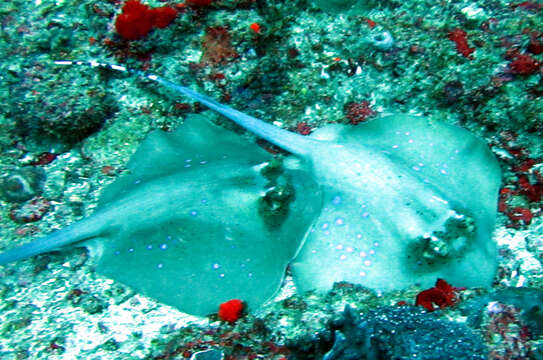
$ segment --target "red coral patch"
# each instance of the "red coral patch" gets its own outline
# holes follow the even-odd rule
[[[152,9],[136,0],[128,0],[123,6],[122,13],[118,15],[115,21],[115,27],[118,34],[126,40],[137,40],[144,37],[155,27],[160,28],[164,28],[170,24],[175,18],[178,12],[174,9],[166,6]]]
[[[351,124],[356,125],[359,123],[364,122],[370,117],[376,115],[376,112],[371,109],[369,101],[363,101],[356,103],[350,103],[346,105],[346,116],[350,121]]]
[[[465,57],[469,58],[471,54],[475,51],[475,48],[470,48],[467,41],[467,34],[464,30],[457,28],[450,32],[448,37],[451,41],[455,42],[456,46],[457,52],[461,54]]]
[[[233,299],[222,303],[219,307],[218,316],[222,321],[226,321],[230,323],[234,323],[241,317],[243,312],[244,306],[242,301],[238,299]]]
[[[512,73],[522,75],[529,75],[537,72],[541,64],[534,59],[528,54],[521,54],[516,56],[514,61],[509,64]]]
[[[453,287],[444,280],[439,278],[436,282],[435,287],[422,291],[417,295],[416,300],[416,306],[422,306],[429,311],[433,311],[437,309],[434,306],[435,303],[440,309],[450,306],[454,305],[458,300],[458,296],[457,292],[465,288],[457,288]]]
[[[177,15],[177,11],[170,7],[165,6],[157,8],[150,10],[153,20],[153,26],[157,28],[161,28],[161,29],[166,27],[175,19]]]
[[[230,35],[227,28],[220,26],[212,27],[207,28],[205,37],[204,35],[202,46],[204,50],[201,63],[207,65],[215,65],[227,63],[229,60],[239,57],[238,53],[232,47],[230,39]]]

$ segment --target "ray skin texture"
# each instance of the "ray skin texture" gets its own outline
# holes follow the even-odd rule
[[[154,75],[98,62],[58,61],[60,65],[85,65],[127,72],[149,79],[197,101],[292,154],[282,164],[270,158],[262,149],[238,135],[213,125],[202,116],[190,116],[175,133],[152,132],[144,141],[128,164],[130,171],[107,188],[94,214],[62,230],[0,254],[0,265],[71,245],[88,247],[99,272],[138,291],[190,314],[205,315],[216,311],[220,303],[233,298],[244,299],[252,312],[276,293],[282,281],[286,267],[289,263],[297,289],[327,291],[336,281],[347,281],[381,291],[400,289],[413,284],[430,287],[438,277],[460,286],[483,287],[491,285],[497,267],[496,246],[492,240],[501,175],[498,163],[484,142],[462,128],[407,115],[389,115],[358,126],[327,125],[307,137],[291,133],[231,108],[193,90]]]

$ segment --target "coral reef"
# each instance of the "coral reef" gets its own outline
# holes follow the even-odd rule
[[[49,65],[56,59],[96,59],[154,72],[228,102],[243,111],[306,135],[329,123],[348,123],[346,104],[368,102],[377,114],[407,112],[426,115],[438,122],[457,123],[484,138],[499,157],[503,173],[496,238],[499,245],[499,268],[493,287],[542,288],[542,165],[543,104],[541,6],[537,1],[480,1],[464,2],[319,0],[269,1],[234,0],[140,1],[150,8],[166,6],[177,9],[175,21],[165,28],[151,32],[139,40],[124,41],[114,26],[124,1],[83,0],[78,3],[48,0],[34,1],[17,0],[0,2],[1,37],[0,128],[0,165],[4,175],[33,164],[46,170],[48,183],[41,195],[52,203],[39,221],[23,224],[12,220],[12,209],[32,201],[35,196],[17,203],[4,196],[0,201],[0,236],[2,248],[23,243],[72,222],[92,211],[103,188],[126,170],[125,163],[150,129],[174,130],[188,113],[202,111],[202,107],[132,78],[120,78],[81,69],[60,70]],[[241,318],[234,326],[211,319],[195,319],[134,293],[95,274],[82,250],[60,255],[51,254],[0,269],[0,355],[4,358],[60,359],[87,358],[117,359],[186,357],[207,349],[220,348],[225,357],[241,359],[260,356],[270,359],[294,357],[281,345],[307,337],[306,348],[321,357],[332,347],[332,333],[328,325],[348,302],[365,314],[380,305],[396,304],[400,299],[412,299],[425,288],[414,287],[402,292],[387,292],[375,296],[344,282],[323,298],[313,293],[292,296],[290,279],[276,302],[266,307],[258,317]],[[517,303],[498,295],[479,307],[479,325],[496,350],[496,359],[507,357],[506,346],[520,354],[514,343],[531,346],[531,356],[543,360],[543,347],[536,345],[542,334],[531,326],[539,321],[534,294],[529,292]],[[203,64],[207,28],[227,28],[230,42],[223,53],[236,54],[216,63]],[[395,45],[382,51],[370,41],[380,31],[389,31]],[[92,314],[75,302],[89,295],[98,298],[103,311]],[[466,32],[466,58],[448,37],[456,28]],[[435,312],[461,322],[465,319],[455,310],[471,303],[469,299]],[[461,296],[468,299],[481,289],[467,289]],[[258,35],[250,27],[254,22],[261,26]],[[531,337],[521,330],[524,325],[530,327]],[[92,117],[84,113],[87,108],[96,112]],[[265,144],[270,153],[278,151]]]
[[[100,78],[100,74],[91,74],[83,72],[76,72],[63,79],[57,77],[57,70],[49,68],[45,71],[38,65],[25,73],[21,72],[17,74],[19,81],[14,87],[11,99],[7,105],[7,115],[15,122],[18,135],[24,138],[28,138],[29,142],[45,145],[47,150],[51,149],[51,142],[56,142],[70,146],[84,139],[101,128],[108,118],[112,116],[118,109],[116,101],[111,95],[103,81],[96,82],[92,79]]]
[[[401,359],[415,358],[426,360],[441,358],[445,355],[449,359],[486,359],[485,347],[481,339],[474,331],[463,325],[453,322],[439,319],[433,315],[408,306],[378,308],[358,318],[353,309],[346,305],[343,317],[339,323],[332,326],[339,328],[335,332],[335,341],[331,350],[324,355],[323,360],[356,360]]]

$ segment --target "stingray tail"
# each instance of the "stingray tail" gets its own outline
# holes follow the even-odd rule
[[[302,156],[306,154],[311,146],[316,140],[308,138],[267,123],[259,119],[241,112],[226,105],[222,104],[211,98],[201,94],[187,87],[175,83],[156,75],[147,73],[117,65],[97,62],[93,61],[73,61],[64,60],[60,61],[55,61],[55,64],[64,65],[83,65],[111,69],[116,71],[127,72],[151,80],[193,99],[228,118],[249,131],[279,147],[292,153]]]
[[[98,234],[93,231],[95,227],[88,223],[87,219],[80,220],[81,221],[57,231],[53,232],[45,237],[39,238],[28,243],[7,251],[0,253],[0,265],[31,257],[43,253],[59,249],[67,245],[96,237]]]

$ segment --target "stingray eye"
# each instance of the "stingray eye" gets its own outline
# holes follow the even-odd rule
[[[420,236],[410,245],[409,258],[415,259],[420,266],[430,266],[442,264],[462,256],[468,249],[475,239],[476,229],[474,218],[465,211],[451,210],[450,215],[443,223],[441,227],[430,234]]]
[[[267,163],[261,170],[261,175],[267,180],[265,192],[259,199],[258,208],[259,214],[267,227],[272,228],[280,227],[287,218],[289,214],[289,208],[290,204],[295,198],[295,190],[289,178],[284,173],[284,168],[281,159],[276,158]]]
[[[264,195],[259,199],[258,210],[260,215],[268,227],[272,228],[280,226],[285,221],[288,216],[290,203],[294,200],[294,187],[290,184],[279,184],[268,189]]]

